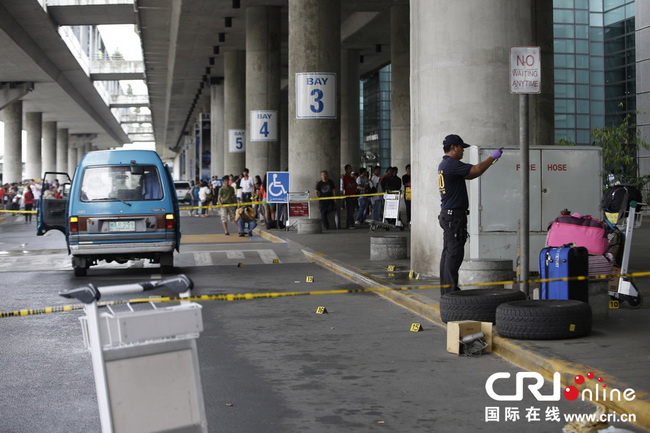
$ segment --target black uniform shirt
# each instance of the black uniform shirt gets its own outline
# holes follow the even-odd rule
[[[467,210],[469,206],[468,196],[467,192],[465,179],[473,165],[461,162],[461,161],[446,155],[445,155],[438,168],[438,185],[441,196],[441,209],[458,209]]]

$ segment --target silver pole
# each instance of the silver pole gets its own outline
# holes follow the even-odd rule
[[[520,280],[524,282],[520,284],[520,289],[530,298],[530,289],[528,281],[529,277],[529,239],[530,223],[529,168],[529,94],[520,94],[519,99],[520,137],[520,158],[522,194],[522,208],[520,226]]]

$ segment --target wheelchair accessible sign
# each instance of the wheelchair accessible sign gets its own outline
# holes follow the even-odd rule
[[[287,203],[288,201],[289,182],[290,178],[289,172],[267,172],[267,203]]]

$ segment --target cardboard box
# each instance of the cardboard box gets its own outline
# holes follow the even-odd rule
[[[492,350],[492,323],[466,320],[467,321],[452,321],[447,323],[447,351],[451,353],[458,354],[462,353],[461,344],[459,340],[463,337],[474,333],[481,332],[485,334],[484,340],[488,345],[483,352],[489,354]]]

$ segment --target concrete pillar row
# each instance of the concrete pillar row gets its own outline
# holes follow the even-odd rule
[[[281,33],[281,8],[274,6],[259,6],[246,9],[246,142],[246,165],[252,175],[259,175],[263,177],[268,170],[278,170],[280,166],[280,138],[279,134],[280,118]],[[253,110],[269,110],[274,112],[269,119],[263,119],[261,123],[268,122],[266,133],[268,137],[258,131],[259,125],[252,129],[251,118]],[[270,140],[274,128],[276,133],[275,139]]]
[[[3,110],[4,130],[4,142],[3,183],[10,183],[22,181],[22,114],[23,104],[21,100],[17,100],[8,104]]]
[[[361,163],[360,144],[360,106],[359,102],[360,90],[359,63],[359,50],[342,50],[341,59],[341,81],[340,85],[341,93],[341,149],[340,172],[344,172],[345,165],[350,164],[356,172],[359,168]]]
[[[83,156],[86,152],[86,148],[88,144],[87,143],[85,144],[80,144],[76,149],[76,156],[77,164],[80,162]]]
[[[43,173],[48,172],[53,172],[57,170],[56,163],[57,133],[57,122],[53,121],[47,121],[42,123],[42,145],[41,149],[42,163],[42,169]]]
[[[211,107],[210,111],[211,115],[211,174],[223,177],[224,173],[224,87],[223,82],[221,80],[210,85],[210,91]]]
[[[336,118],[298,119],[296,113],[296,74],[312,72],[333,73],[340,78],[340,57],[341,53],[340,32],[340,0],[289,0],[289,119],[289,170],[291,174],[291,190],[296,191],[310,191],[314,194],[315,185],[320,180],[319,171],[324,170],[328,171],[338,190],[339,186],[339,170],[341,158],[340,137],[340,88],[337,84]],[[319,216],[317,201],[311,201],[311,216]]]
[[[67,168],[66,172],[72,177],[78,163],[77,154],[77,148],[72,146],[68,146],[67,161]]]
[[[25,114],[26,125],[26,144],[25,167],[25,176],[29,179],[37,179],[42,177],[42,158],[41,154],[42,142],[42,112],[29,112]]]
[[[391,164],[398,168],[400,176],[405,173],[405,166],[410,163],[411,155],[410,124],[410,54],[409,33],[410,26],[409,19],[409,4],[404,5],[396,5],[391,7]]]
[[[431,186],[438,185],[437,168],[443,156],[442,141],[447,134],[459,134],[466,142],[492,148],[515,143],[519,140],[519,109],[518,96],[509,92],[509,53],[512,46],[528,46],[534,43],[534,0],[521,0],[514,8],[510,0],[486,0],[468,3],[439,0],[410,0],[411,143],[412,179],[413,184],[412,207],[411,268],[425,275],[438,275],[443,241],[442,231],[437,222],[440,206],[439,194],[435,190],[433,196]],[[453,37],[459,30],[458,23],[463,23],[463,37]],[[499,170],[498,164],[483,175],[490,176],[492,170]],[[495,191],[495,200],[500,192]]]
[[[56,171],[61,172],[68,172],[68,157],[69,135],[69,130],[66,128],[62,128],[57,130],[56,147]]]
[[[226,51],[224,55],[224,132],[225,151],[224,154],[224,174],[239,174],[245,167],[245,140],[243,149],[238,149],[236,143],[230,143],[229,136],[229,130],[246,130],[246,110],[245,99],[246,92],[245,88],[246,84],[246,56],[244,51],[240,50]]]

